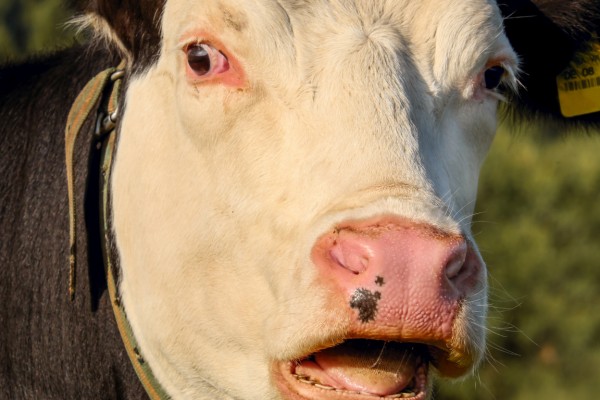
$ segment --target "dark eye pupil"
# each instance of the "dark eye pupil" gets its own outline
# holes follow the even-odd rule
[[[201,75],[207,74],[210,71],[211,65],[210,55],[203,45],[199,44],[191,45],[187,50],[187,57],[188,63],[190,67],[196,74]]]
[[[505,72],[504,68],[500,66],[495,66],[486,70],[484,74],[485,86],[487,89],[491,90],[495,89],[499,87],[502,81],[503,76]]]

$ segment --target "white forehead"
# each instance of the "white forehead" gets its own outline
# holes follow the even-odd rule
[[[169,0],[166,5],[163,21],[164,51],[175,50],[187,36],[196,34],[199,41],[204,33],[215,36],[249,68],[278,70],[296,74],[303,77],[327,62],[344,62],[345,55],[351,56],[352,49],[358,47],[367,40],[375,40],[410,57],[427,76],[442,85],[453,84],[485,66],[488,61],[495,57],[515,58],[502,31],[502,19],[493,0],[309,0]]]

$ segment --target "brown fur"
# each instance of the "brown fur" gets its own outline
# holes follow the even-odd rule
[[[110,52],[77,47],[72,49],[24,64],[0,68],[0,154],[0,304],[0,399],[20,400],[25,399],[145,399],[146,395],[130,363],[118,332],[108,297],[99,244],[98,211],[98,153],[93,145],[91,131],[95,118],[88,119],[76,147],[76,192],[78,200],[78,288],[74,303],[68,297],[68,219],[66,181],[64,162],[64,128],[70,105],[81,88],[94,74],[110,65],[116,65],[118,58]]]
[[[120,1],[104,0],[76,1],[74,5],[79,12],[97,17],[105,21],[130,56],[135,73],[141,71],[157,59],[161,41],[160,27],[162,10],[164,6],[164,0],[124,0]]]

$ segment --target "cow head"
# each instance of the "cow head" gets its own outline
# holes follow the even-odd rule
[[[495,134],[497,106],[515,86],[518,60],[503,31],[503,22],[496,2],[484,0],[422,1],[168,0],[164,6],[158,2],[127,2],[120,10],[109,1],[97,1],[90,7],[92,19],[127,56],[132,74],[129,79],[112,183],[114,231],[122,269],[120,292],[143,355],[173,398],[313,399],[427,398],[432,375],[455,377],[468,373],[480,362],[485,349],[486,270],[470,231],[479,170]]]

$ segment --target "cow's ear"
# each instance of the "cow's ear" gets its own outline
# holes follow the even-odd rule
[[[600,112],[590,112],[584,110],[582,115],[568,115],[574,113],[561,108],[558,89],[562,81],[557,81],[557,77],[576,60],[581,59],[581,55],[595,51],[591,45],[600,32],[600,3],[596,0],[498,0],[498,4],[504,18],[505,31],[511,44],[519,56],[521,72],[519,78],[521,85],[518,95],[511,100],[511,108],[518,115],[549,117],[569,122],[600,122]],[[583,85],[600,83],[600,62],[597,73],[599,79],[586,81]],[[579,83],[573,83],[575,89]],[[598,101],[600,107],[600,95]]]
[[[154,62],[159,53],[161,34],[160,24],[165,0],[70,0],[75,9],[84,14],[84,21],[110,42],[117,46],[137,69],[142,68]]]

